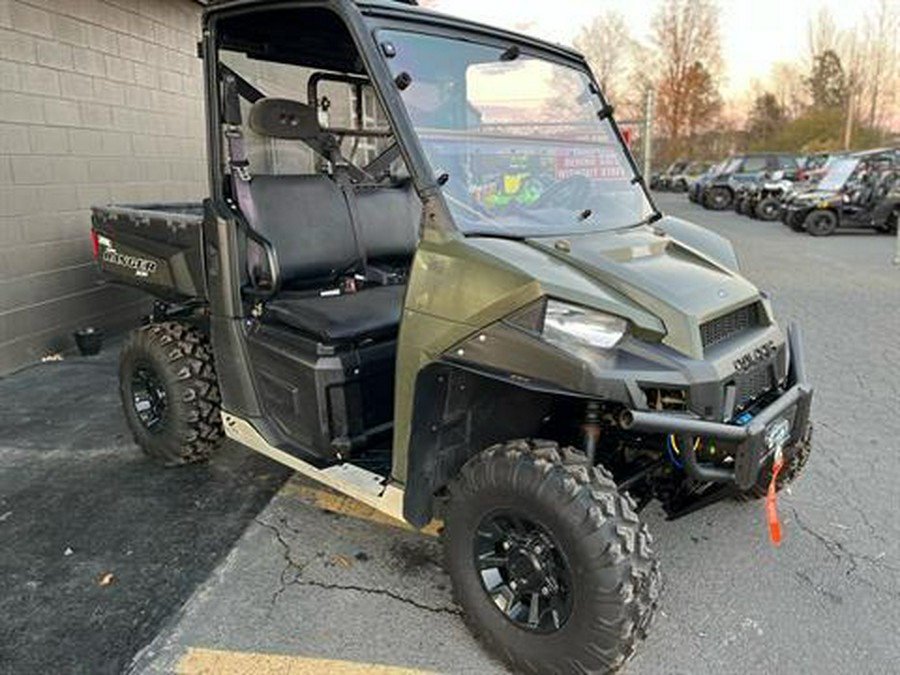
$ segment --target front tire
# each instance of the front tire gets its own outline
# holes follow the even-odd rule
[[[707,195],[705,200],[705,204],[710,210],[721,211],[731,208],[734,200],[734,194],[727,188],[721,187],[717,187],[710,190]]]
[[[453,581],[455,596],[473,633],[516,670],[534,675],[604,673],[618,669],[633,655],[638,639],[644,638],[656,606],[660,584],[658,567],[648,530],[635,513],[630,498],[619,493],[610,474],[601,467],[589,467],[580,454],[547,441],[522,440],[494,446],[469,460],[451,486],[443,534],[445,566]]]
[[[760,201],[755,208],[755,215],[759,220],[770,222],[778,219],[780,211],[780,204],[779,200],[773,197],[767,197]]]
[[[836,214],[829,210],[813,210],[806,218],[804,224],[804,228],[810,235],[818,237],[828,236],[834,233],[838,225],[838,220]]]
[[[206,336],[194,328],[177,322],[165,322],[147,325],[131,333],[122,348],[119,367],[120,393],[126,419],[136,442],[151,459],[165,466],[178,466],[206,460],[223,439],[223,432],[220,414],[220,397],[211,350]]]
[[[878,232],[886,234],[896,234],[898,229],[898,224],[900,224],[900,211],[896,211],[888,217],[884,223],[876,228]]]

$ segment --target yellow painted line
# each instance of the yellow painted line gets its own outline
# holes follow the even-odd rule
[[[366,663],[311,658],[307,657],[197,648],[189,648],[187,652],[176,665],[175,672],[179,675],[433,675],[433,671]]]
[[[286,484],[282,491],[286,494],[299,499],[305,503],[320,509],[379,524],[418,532],[430,536],[437,536],[443,524],[440,520],[434,520],[421,530],[417,530],[404,521],[397,520],[371,507],[348,496],[340,494],[326,488],[295,478]]]

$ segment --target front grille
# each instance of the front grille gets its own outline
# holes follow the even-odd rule
[[[760,312],[758,302],[743,307],[717,318],[704,323],[700,327],[703,348],[708,348],[732,338],[755,326],[760,324]]]
[[[748,372],[738,375],[735,379],[735,412],[739,412],[745,409],[758,398],[772,389],[774,385],[773,368],[769,363]]]

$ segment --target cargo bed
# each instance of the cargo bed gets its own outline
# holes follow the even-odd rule
[[[101,273],[106,280],[139,288],[167,301],[178,302],[205,298],[202,247],[203,204],[199,203],[173,203],[169,204],[92,206],[92,234],[95,253]]]

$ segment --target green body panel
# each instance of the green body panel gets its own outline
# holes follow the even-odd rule
[[[700,324],[759,298],[758,289],[739,274],[692,249],[664,235],[657,234],[649,228],[634,228],[626,230],[569,237],[563,250],[550,239],[530,240],[530,244],[568,263],[630,299],[660,319],[667,332],[662,342],[692,358],[702,358],[703,353],[699,329]]]
[[[523,240],[469,237],[428,228],[414,259],[399,338],[396,382],[393,478],[405,483],[417,373],[468,338],[545,295],[620,316],[629,320],[630,332],[640,339],[663,343],[692,358],[703,358],[699,324],[759,298],[759,291],[735,271],[647,226],[571,237]],[[538,355],[534,355],[534,372],[521,374],[547,380]]]
[[[481,328],[495,322],[519,308],[541,297],[541,288],[528,273],[482,250],[460,235],[441,236],[432,232],[424,237],[416,253],[409,280],[404,312],[399,335],[396,373],[393,478],[405,483],[409,438],[416,378],[420,370],[438,358],[447,350]]]

